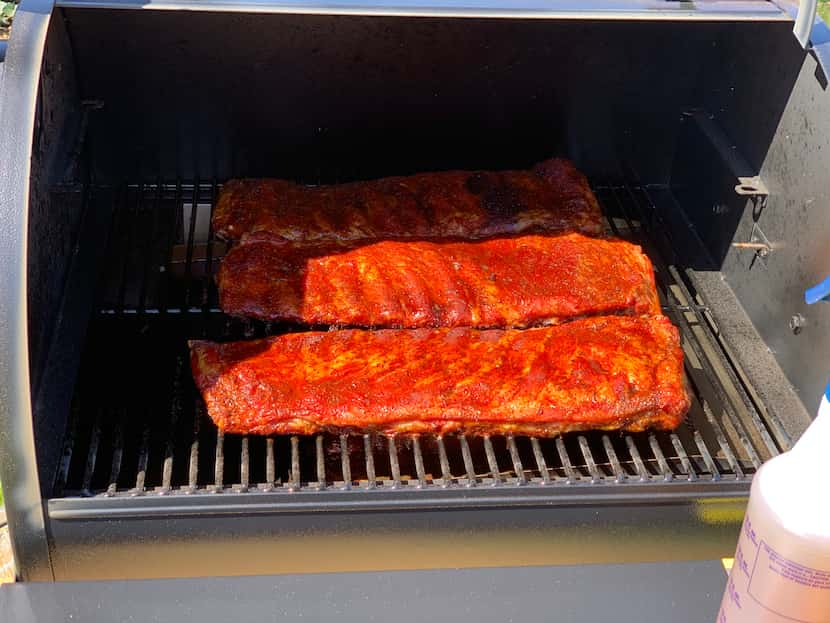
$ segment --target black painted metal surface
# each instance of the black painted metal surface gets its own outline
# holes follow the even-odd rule
[[[21,5],[16,13],[15,31],[3,63],[2,90],[0,94],[0,237],[0,263],[7,268],[0,272],[0,433],[0,477],[4,484],[5,502],[15,559],[25,578],[41,580],[52,579],[46,539],[39,476],[35,459],[35,438],[30,390],[29,319],[27,313],[27,232],[30,191],[30,164],[34,158],[32,137],[36,122],[35,118],[40,69],[53,5],[47,0],[30,0]]]
[[[651,23],[641,21],[450,19],[355,16],[230,14],[178,11],[90,10],[67,8],[63,12],[73,38],[85,97],[106,102],[92,131],[98,173],[111,181],[274,176],[317,181],[320,168],[331,182],[339,167],[359,165],[364,178],[446,168],[506,168],[524,166],[558,153],[570,155],[588,174],[604,177],[619,173],[619,155],[625,155],[649,183],[667,181],[680,111],[701,98],[700,86],[710,58],[723,36],[756,41],[759,27],[770,37],[792,39],[791,24]]]

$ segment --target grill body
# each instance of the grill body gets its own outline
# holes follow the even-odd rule
[[[827,337],[828,314],[802,307],[795,295],[823,275],[823,236],[828,105],[818,65],[792,38],[790,20],[769,4],[746,0],[718,18],[655,12],[658,22],[515,6],[515,14],[381,7],[371,16],[336,7],[310,14],[269,6],[273,11],[167,11],[78,3],[24,6],[9,56],[22,97],[15,156],[31,166],[7,167],[3,202],[5,257],[3,321],[19,337],[0,350],[8,397],[2,408],[2,471],[19,573],[23,579],[101,579],[713,558],[731,554],[751,476],[764,460],[787,448],[809,422],[807,410],[819,373],[802,374],[798,361],[812,361]],[[687,425],[672,434],[578,434],[547,440],[516,438],[240,437],[217,434],[188,375],[186,339],[247,338],[298,328],[226,318],[218,309],[213,275],[226,248],[208,228],[218,188],[228,177],[273,175],[318,184],[445,168],[518,168],[557,153],[571,156],[592,180],[610,232],[642,245],[655,263],[663,310],[681,330],[693,405]],[[789,326],[796,314],[806,321],[798,335]]]

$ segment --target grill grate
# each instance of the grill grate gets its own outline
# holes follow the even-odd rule
[[[672,433],[573,433],[550,439],[507,437],[337,435],[254,437],[221,434],[210,421],[189,373],[187,338],[244,339],[300,329],[296,326],[231,318],[220,313],[213,275],[227,247],[210,230],[211,213],[217,194],[217,183],[191,183],[127,185],[117,195],[107,252],[108,261],[100,280],[96,314],[90,327],[55,485],[55,496],[125,496],[314,490],[424,489],[462,487],[542,487],[659,482],[675,485],[747,481],[763,461],[781,451],[773,437],[776,423],[763,419],[722,348],[708,309],[695,296],[673,261],[671,242],[662,229],[647,187],[632,185],[595,186],[610,233],[642,245],[654,262],[663,310],[681,330],[692,405],[687,422]]]

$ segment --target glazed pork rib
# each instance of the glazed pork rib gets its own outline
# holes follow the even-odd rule
[[[459,171],[437,172],[334,185],[310,187],[279,179],[238,179],[229,181],[221,188],[213,218],[214,233],[227,240],[238,240],[251,233],[265,233],[279,239],[307,243],[420,238],[452,238],[477,239],[518,233],[576,231],[593,235],[602,233],[600,208],[585,178],[567,159],[551,159],[538,164],[530,171],[473,172]]]
[[[478,241],[382,241],[355,248],[315,248],[251,237],[231,250],[220,266],[218,281],[221,308],[228,314],[262,319],[317,324],[375,327],[522,327],[559,323],[565,319],[608,314],[660,314],[652,264],[639,247],[624,241],[592,238],[577,233],[553,236],[526,236]]]
[[[192,372],[214,422],[224,432],[244,434],[311,434],[323,431],[375,431],[387,434],[418,433],[522,434],[552,436],[569,431],[671,429],[679,426],[690,404],[684,383],[682,350],[677,329],[662,315],[634,317],[610,316],[583,319],[557,326],[524,330],[480,330],[461,328],[293,333],[254,341],[223,343],[191,341]]]

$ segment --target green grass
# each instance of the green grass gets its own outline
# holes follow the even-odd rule
[[[0,0],[0,39],[7,38],[15,10],[19,0]]]
[[[823,20],[826,24],[830,25],[830,0],[820,0],[818,7],[818,13]]]

